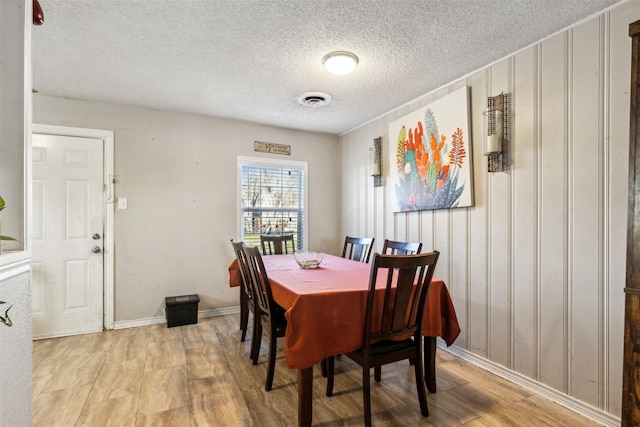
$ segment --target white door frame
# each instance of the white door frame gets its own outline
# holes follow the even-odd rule
[[[104,240],[103,261],[104,276],[103,295],[103,325],[105,329],[114,329],[114,202],[114,131],[38,124],[33,123],[32,128],[32,133],[52,135],[82,137],[99,139],[103,141],[104,160],[103,171]]]

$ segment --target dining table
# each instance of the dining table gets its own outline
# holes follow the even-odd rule
[[[325,253],[319,267],[314,269],[302,268],[296,262],[293,254],[285,255],[270,255],[262,257],[272,290],[273,299],[286,310],[287,328],[284,339],[284,350],[287,367],[298,370],[298,426],[311,426],[312,412],[313,367],[330,356],[352,352],[362,347],[364,343],[364,322],[371,265]],[[442,279],[433,278],[429,290],[422,326],[425,380],[429,392],[436,392],[435,367],[436,337],[440,336],[449,347],[460,334],[460,328],[450,295]],[[236,260],[229,267],[229,286],[238,286],[242,282]]]

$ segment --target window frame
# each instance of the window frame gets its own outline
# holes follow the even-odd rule
[[[303,178],[302,189],[303,193],[302,216],[302,244],[303,242],[302,250],[306,250],[308,239],[308,202],[309,198],[308,187],[308,162],[304,161],[265,158],[246,156],[237,156],[237,175],[236,192],[237,200],[236,205],[237,209],[236,218],[236,241],[243,241],[244,237],[242,216],[243,212],[242,205],[242,172],[243,166],[274,168],[298,169],[303,171]]]

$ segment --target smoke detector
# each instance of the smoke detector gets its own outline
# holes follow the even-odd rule
[[[325,106],[329,104],[332,98],[329,94],[324,93],[320,92],[308,92],[301,94],[298,98],[298,102],[304,106],[313,107],[320,107]]]

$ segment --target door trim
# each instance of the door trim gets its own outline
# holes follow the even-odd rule
[[[108,329],[114,329],[114,203],[115,199],[114,194],[114,131],[51,125],[43,125],[34,123],[32,127],[32,133],[50,135],[69,136],[101,139],[103,143],[104,162],[103,167],[103,190],[104,224],[103,276],[104,281],[103,288],[103,328]]]

